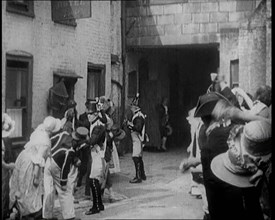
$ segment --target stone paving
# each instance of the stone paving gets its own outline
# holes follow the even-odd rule
[[[79,202],[75,204],[76,217],[83,219],[170,219],[203,219],[202,200],[197,199],[189,194],[190,184],[191,177],[189,171],[183,174],[179,171],[178,167],[182,158],[187,155],[184,149],[176,148],[164,153],[152,152],[144,152],[144,157],[145,171],[148,179],[140,184],[130,184],[129,181],[134,175],[134,166],[131,158],[131,154],[127,154],[120,158],[121,173],[112,174],[114,196],[114,200],[110,201],[107,190],[102,200],[106,209],[98,214],[87,216],[83,213],[92,206],[92,201],[83,199],[84,191],[84,185],[75,193],[75,199]],[[55,214],[58,219],[62,219],[58,202],[56,200],[56,210]]]

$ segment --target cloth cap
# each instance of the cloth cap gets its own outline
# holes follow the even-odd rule
[[[89,132],[87,128],[83,127],[79,127],[74,131],[73,130],[72,135],[73,139],[78,140],[85,140]]]
[[[59,119],[57,119],[51,116],[47,116],[44,120],[43,123],[45,130],[49,132],[54,133],[60,130],[62,125],[61,120]]]

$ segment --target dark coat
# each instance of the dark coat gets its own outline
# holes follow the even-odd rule
[[[89,122],[87,113],[86,112],[82,114],[79,116],[78,125],[78,127],[82,127],[80,126],[86,127],[89,131],[90,129],[90,122]]]

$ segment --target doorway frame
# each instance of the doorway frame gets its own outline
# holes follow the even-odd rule
[[[27,96],[27,103],[26,101],[27,115],[26,136],[20,137],[11,138],[11,139],[14,145],[18,142],[19,145],[23,140],[23,142],[27,141],[32,131],[32,109],[33,89],[33,57],[30,53],[23,52],[19,54],[14,54],[11,52],[7,52],[6,55],[6,65],[5,67],[6,71],[6,75],[9,67],[7,65],[8,61],[14,61],[23,62],[27,63],[27,70],[28,76],[27,83],[28,81]],[[7,81],[5,80],[6,85],[5,86],[5,113],[7,110],[7,104],[6,106],[7,100],[6,92],[7,86]]]

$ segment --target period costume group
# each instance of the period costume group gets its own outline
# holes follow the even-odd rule
[[[125,137],[125,132],[116,125],[108,114],[112,113],[110,101],[104,97],[93,99],[88,99],[85,104],[87,109],[77,120],[76,103],[72,100],[68,101],[67,109],[62,120],[49,116],[37,127],[31,135],[28,143],[26,144],[14,163],[5,163],[5,146],[2,138],[2,172],[10,176],[9,184],[2,186],[2,193],[5,192],[5,199],[2,194],[2,201],[10,201],[2,206],[3,213],[1,219],[54,219],[54,213],[55,199],[57,195],[60,205],[63,219],[75,219],[74,200],[74,191],[76,187],[81,185],[83,177],[87,172],[86,179],[85,194],[89,196],[92,194],[93,206],[84,214],[89,215],[94,214],[104,210],[104,206],[102,202],[102,197],[104,189],[108,189],[111,194],[112,186],[110,175],[110,161],[116,164],[116,172],[119,171],[119,162],[116,148],[116,144]],[[2,116],[2,137],[6,138],[14,129],[15,123],[5,112]]]

